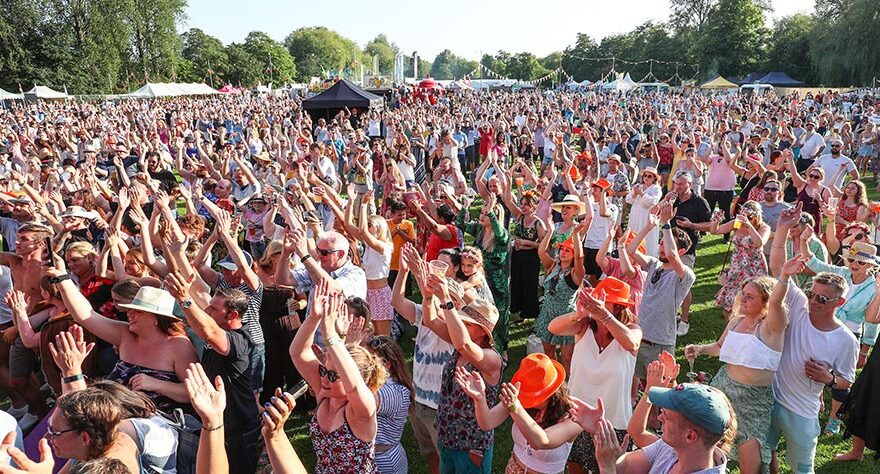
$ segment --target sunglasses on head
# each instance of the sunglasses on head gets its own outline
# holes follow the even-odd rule
[[[329,382],[331,383],[335,382],[339,379],[339,375],[337,371],[332,370],[328,370],[322,363],[318,368],[319,374],[322,377],[326,377]]]
[[[827,296],[816,293],[811,290],[807,290],[804,292],[808,299],[815,299],[819,304],[825,305],[833,301],[837,300],[837,298],[827,297]]]

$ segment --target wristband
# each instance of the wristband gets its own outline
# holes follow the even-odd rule
[[[329,347],[342,342],[342,339],[337,335],[333,335],[326,338],[325,344],[328,348]]]
[[[201,429],[204,431],[208,431],[209,432],[218,430],[222,428],[223,428],[224,424],[222,422],[220,425],[213,428],[209,428],[204,425],[203,424]]]
[[[832,370],[831,372],[832,378],[831,382],[827,384],[828,387],[833,389],[836,384],[837,381],[836,376]]]
[[[303,257],[300,258],[300,262],[303,263],[304,263],[311,258],[312,258],[312,255],[310,253],[306,253]]]
[[[72,277],[70,273],[66,273],[57,277],[50,277],[48,281],[49,281],[50,284],[57,284],[62,282],[66,280],[70,280]]]
[[[65,377],[64,376],[62,380],[64,384],[65,383],[69,384],[78,381],[84,380],[85,378],[83,374],[77,374],[71,376]]]
[[[671,224],[667,223],[661,227],[661,229],[666,230],[671,230]]]

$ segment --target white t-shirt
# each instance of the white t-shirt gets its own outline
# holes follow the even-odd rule
[[[809,318],[808,300],[802,290],[791,279],[785,301],[788,308],[789,325],[786,329],[784,347],[779,367],[774,377],[773,384],[774,397],[776,401],[794,413],[809,419],[817,419],[820,405],[819,400],[825,385],[807,378],[805,372],[805,364],[807,360],[812,359],[829,367],[837,376],[850,382],[854,381],[857,357],[859,348],[858,342],[852,332],[836,319],[838,327],[832,331],[821,331],[815,328]]]
[[[842,154],[835,158],[830,153],[822,155],[815,160],[814,165],[822,168],[824,172],[823,184],[826,186],[841,186],[845,176],[856,169],[854,162],[848,157]],[[839,175],[836,181],[833,181],[840,171],[841,165],[845,165],[846,171]]]
[[[593,218],[589,228],[585,237],[584,245],[586,248],[599,249],[604,242],[608,234],[608,226],[612,223],[617,223],[618,207],[609,202],[606,207],[609,217],[599,216],[599,203],[593,203],[592,207],[593,211]]]
[[[821,135],[820,135],[814,131],[811,135],[805,138],[801,149],[800,157],[804,159],[813,159],[813,155],[823,146],[825,145],[825,142]]]
[[[21,450],[24,450],[23,443],[23,436],[20,428],[16,420],[13,416],[2,410],[0,410],[0,437],[5,437],[10,432],[15,432],[16,434],[14,446]],[[0,458],[0,464],[8,465],[10,461],[10,457],[4,453]]]

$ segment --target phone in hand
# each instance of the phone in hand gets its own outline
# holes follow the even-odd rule
[[[44,243],[46,250],[46,261],[47,265],[53,267],[57,265],[55,259],[56,255],[52,249],[52,241],[51,237],[47,237],[44,239]]]
[[[308,383],[304,379],[294,386],[290,392],[294,399],[295,400],[302,396],[307,392],[309,387]]]

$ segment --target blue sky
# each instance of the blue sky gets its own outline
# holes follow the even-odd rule
[[[494,53],[501,49],[512,53],[529,51],[541,56],[561,50],[575,42],[577,33],[586,32],[596,39],[612,34],[623,33],[648,20],[663,21],[668,18],[669,0],[603,0],[547,1],[450,0],[430,1],[378,0],[371,2],[347,0],[302,1],[262,0],[189,0],[188,17],[182,28],[198,27],[226,43],[242,41],[250,31],[261,30],[280,42],[293,30],[306,26],[326,26],[357,42],[361,47],[381,32],[408,54],[416,50],[424,58],[432,60],[437,53],[446,48],[470,59],[477,59],[481,53]],[[774,11],[770,18],[812,11],[814,0],[773,0]]]

